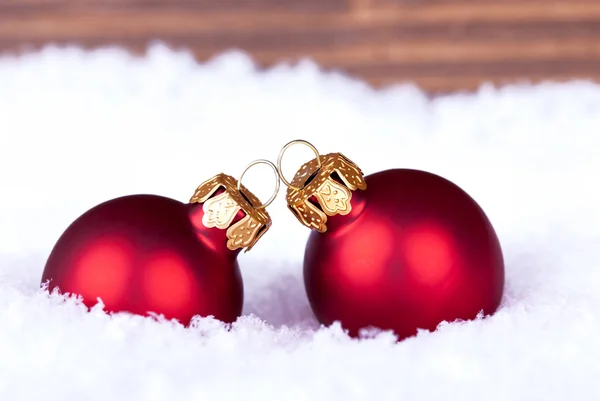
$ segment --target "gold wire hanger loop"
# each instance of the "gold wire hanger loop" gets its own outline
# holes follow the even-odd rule
[[[241,192],[242,179],[247,171],[254,166],[260,164],[265,164],[271,167],[275,174],[276,180],[275,189],[271,197],[267,202],[262,205],[258,206],[251,205],[256,209],[263,209],[270,205],[275,200],[280,189],[280,181],[279,179],[280,175],[275,164],[268,160],[264,159],[258,159],[248,164],[243,171],[240,176],[237,183],[237,190]]]
[[[292,189],[298,191],[302,190],[302,188],[294,187],[291,183],[287,181],[283,174],[282,169],[282,160],[285,153],[291,146],[300,144],[308,147],[314,152],[318,164],[318,168],[321,168],[321,160],[320,155],[316,147],[309,142],[305,140],[298,140],[300,139],[291,141],[284,146],[281,150],[278,157],[277,165],[277,169],[279,176],[281,180],[287,187]]]

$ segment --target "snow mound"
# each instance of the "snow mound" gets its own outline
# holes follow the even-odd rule
[[[325,73],[309,61],[293,66],[282,65],[260,73],[246,54],[228,53],[199,65],[187,54],[155,44],[144,58],[137,59],[118,49],[86,50],[50,47],[19,57],[0,57],[0,400],[120,401],[143,400],[379,400],[596,400],[600,398],[600,197],[598,180],[600,143],[600,86],[587,82],[528,84],[497,88],[487,84],[474,94],[456,94],[432,99],[410,84],[378,90],[339,74]],[[501,309],[491,318],[443,324],[435,333],[425,332],[397,344],[388,332],[361,340],[349,339],[338,327],[320,328],[309,310],[301,277],[301,261],[307,232],[286,209],[283,190],[270,211],[275,224],[251,252],[240,256],[246,291],[244,316],[230,329],[211,319],[200,319],[188,330],[175,323],[121,314],[111,317],[98,310],[87,312],[76,300],[47,295],[38,286],[46,256],[68,223],[95,204],[116,196],[145,192],[187,200],[200,182],[221,171],[236,176],[251,160],[262,158],[275,159],[282,145],[297,137],[313,142],[322,153],[341,151],[359,164],[366,174],[397,166],[427,170],[448,178],[470,193],[488,214],[500,237],[506,261],[506,289]],[[269,169],[249,171],[244,183],[263,200],[268,198],[273,185]],[[285,161],[286,176],[312,155],[309,149],[293,148]]]

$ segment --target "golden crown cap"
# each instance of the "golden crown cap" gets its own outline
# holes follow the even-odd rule
[[[226,229],[227,243],[228,249],[233,250],[245,248],[245,252],[249,251],[268,230],[272,226],[272,221],[265,207],[272,202],[279,189],[279,181],[278,176],[275,194],[264,206],[259,199],[243,185],[240,181],[224,173],[220,173],[199,185],[188,203],[203,203],[204,214],[202,220],[203,225],[208,228]],[[241,220],[233,223],[234,218],[241,209],[245,215]],[[251,166],[263,161],[258,161],[248,166],[244,172]],[[221,193],[213,196],[219,189],[224,189]]]
[[[358,189],[365,190],[367,186],[361,169],[353,162],[341,153],[331,153],[320,156],[313,147],[317,157],[301,166],[288,186],[287,195],[287,203],[288,207],[301,223],[310,228],[323,232],[327,230],[326,224],[328,216],[341,215],[347,215],[351,210],[352,192]],[[316,201],[317,205],[312,201]]]

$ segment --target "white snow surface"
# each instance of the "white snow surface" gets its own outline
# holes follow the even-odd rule
[[[487,84],[475,92],[431,98],[411,84],[378,90],[338,73],[326,72],[310,61],[258,71],[248,55],[232,51],[200,65],[188,54],[157,44],[141,59],[113,47],[89,52],[75,48],[48,47],[38,52],[0,58],[0,400],[102,401],[273,400],[398,400],[600,400],[600,122],[600,86],[587,82],[522,84],[498,88]],[[276,161],[279,149],[291,139],[308,139],[323,153],[342,151],[368,174],[395,167],[419,168],[448,178],[470,193],[487,213],[501,240],[506,264],[506,289],[501,308],[493,316],[469,322],[451,322],[398,343],[389,332],[358,340],[347,337],[337,325],[321,328],[312,316],[303,288],[301,265],[307,231],[286,209],[283,189],[269,210],[274,224],[253,250],[239,257],[245,285],[244,315],[230,329],[207,317],[190,329],[171,322],[120,314],[111,317],[98,309],[89,312],[74,299],[64,299],[38,289],[45,259],[61,232],[84,211],[106,199],[134,193],[153,193],[187,201],[199,183],[219,172],[238,176],[248,163],[261,157]],[[264,166],[250,170],[243,182],[264,201],[270,196],[274,181],[271,170]],[[283,167],[287,177],[313,155],[308,148],[291,147]]]

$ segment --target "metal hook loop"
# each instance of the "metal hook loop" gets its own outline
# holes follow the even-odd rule
[[[304,145],[310,148],[314,152],[318,164],[318,168],[321,168],[321,160],[320,155],[316,147],[309,142],[304,140],[293,140],[285,145],[281,150],[278,157],[277,166],[277,171],[280,178],[283,183],[289,188],[299,191],[302,189],[294,186],[289,182],[286,179],[283,174],[281,166],[283,157],[286,151],[292,146],[300,144]]]
[[[270,205],[275,200],[280,189],[280,178],[279,180],[280,175],[276,165],[270,161],[265,159],[259,159],[254,161],[247,165],[241,174],[239,178],[237,183],[237,187],[238,191],[241,191],[241,186],[243,177],[248,170],[254,166],[260,164],[265,164],[270,166],[273,170],[275,174],[276,180],[275,190],[272,196],[267,202],[262,205],[254,207],[256,209],[263,209]]]

